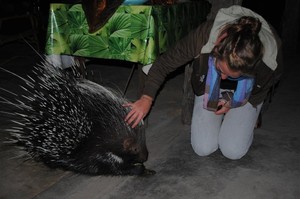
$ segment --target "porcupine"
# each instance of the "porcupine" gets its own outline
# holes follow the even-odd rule
[[[148,160],[148,152],[145,139],[145,129],[142,121],[137,128],[133,129],[127,125],[124,119],[128,111],[123,105],[128,101],[115,91],[85,79],[79,79],[69,73],[46,62],[34,67],[34,77],[22,78],[25,83],[20,86],[24,89],[25,94],[20,95],[12,102],[2,97],[5,103],[12,105],[18,109],[13,114],[13,124],[8,130],[11,135],[11,142],[15,145],[20,146],[34,159],[43,163],[52,168],[59,168],[72,171],[78,173],[92,175],[151,175],[156,172],[146,169],[143,163]]]

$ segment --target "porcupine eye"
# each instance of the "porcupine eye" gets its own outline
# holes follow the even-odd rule
[[[138,147],[137,146],[133,146],[131,149],[132,152],[136,154],[138,153]]]

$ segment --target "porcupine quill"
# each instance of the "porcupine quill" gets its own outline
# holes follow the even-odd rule
[[[122,105],[129,102],[115,91],[85,79],[76,78],[76,76],[56,67],[44,60],[42,64],[35,66],[33,70],[34,76],[21,77],[1,67],[2,70],[15,76],[22,80],[24,84],[19,86],[24,90],[23,94],[18,94],[8,90],[1,89],[13,97],[13,100],[9,100],[0,95],[1,103],[12,107],[13,112],[7,111],[2,111],[1,114],[8,115],[11,120],[10,128],[5,130],[10,133],[10,143],[16,146],[21,146],[23,151],[26,151],[34,160],[42,162],[52,168],[59,168],[72,171],[78,173],[92,175],[151,175],[156,172],[146,169],[143,163],[148,160],[148,152],[145,139],[145,129],[142,121],[137,128],[133,129],[127,125],[124,119],[129,110]]]

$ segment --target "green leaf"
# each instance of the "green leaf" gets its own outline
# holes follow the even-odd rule
[[[101,57],[106,58],[110,57],[110,52],[109,48],[108,39],[105,37],[101,37],[93,36],[89,35],[87,43],[88,41],[89,51],[89,55],[93,57]]]
[[[69,32],[68,29],[68,21],[67,12],[58,10],[52,13],[51,12],[50,19],[52,27],[52,32],[59,32],[63,34],[64,33]]]
[[[144,14],[149,15],[151,11],[152,7],[151,9],[151,6],[144,6],[138,5],[134,5],[129,7],[131,7],[132,8],[131,13],[132,14]]]
[[[76,55],[82,55],[80,56],[86,55],[83,53],[88,53],[88,46],[89,48],[88,40],[88,36],[76,35],[75,34],[70,36],[69,40],[71,52],[73,52],[75,56]]]
[[[147,16],[143,14],[132,14],[131,17],[131,26],[130,28],[132,33],[132,37],[135,38],[146,38],[148,35],[149,27],[148,16]]]
[[[158,53],[158,49],[155,46],[155,42],[153,38],[149,38],[148,41],[148,42],[145,52],[145,57],[143,61],[143,63],[147,64],[152,63],[154,62],[157,57]]]
[[[134,62],[142,62],[144,58],[146,45],[147,41],[143,39],[132,39],[131,42],[131,49],[129,54],[128,55],[129,59]]]
[[[62,4],[56,3],[58,4],[50,4],[50,10],[56,11],[54,10],[68,11],[70,6],[71,5]]]
[[[120,58],[124,59],[129,57],[128,54],[130,54],[131,50],[131,39],[129,38],[122,38],[110,37],[109,40],[109,48],[113,58]]]
[[[50,54],[69,54],[70,52],[69,46],[63,34],[55,33],[53,33],[49,38],[47,42],[48,45],[49,43],[49,46],[47,46],[47,52]]]
[[[69,29],[72,34],[76,33],[79,34],[83,33],[84,34],[88,34],[88,28],[89,28],[84,14],[80,12],[68,12],[68,27]]]
[[[84,12],[81,4],[73,4],[75,5],[71,5],[71,8],[70,6],[69,11],[76,12],[80,12],[84,14]]]
[[[130,14],[115,14],[108,22],[107,27],[109,31],[109,36],[114,37],[130,37]]]
[[[116,13],[122,13],[135,14],[139,14],[150,13],[152,8],[151,7],[151,6],[138,5],[126,6],[122,5],[124,6],[120,6],[117,10]]]

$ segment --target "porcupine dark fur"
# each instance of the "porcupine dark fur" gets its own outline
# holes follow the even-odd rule
[[[41,161],[51,168],[60,168],[82,174],[97,175],[139,175],[152,174],[155,172],[145,168],[144,163],[148,158],[148,152],[145,139],[145,131],[143,123],[134,129],[128,126],[124,120],[128,110],[123,105],[128,101],[116,92],[88,80],[75,78],[74,76],[46,62],[34,68],[34,76],[23,79],[25,83],[22,86],[26,94],[17,96],[15,103],[4,99],[5,102],[17,107],[17,111],[13,113],[13,125],[8,130],[12,137],[12,141],[15,145],[22,146],[25,151],[36,160]]]

